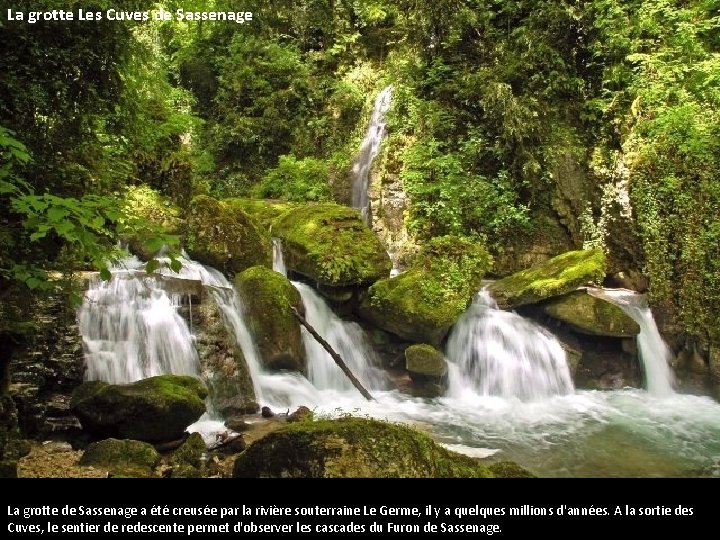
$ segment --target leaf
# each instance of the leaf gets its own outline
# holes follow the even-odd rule
[[[146,273],[149,274],[153,273],[156,269],[158,269],[160,265],[159,261],[155,259],[151,259],[146,263],[145,268]]]
[[[169,265],[172,270],[177,273],[179,273],[182,268],[182,263],[177,259],[172,259]]]
[[[99,274],[100,274],[100,278],[105,281],[109,281],[112,277],[112,275],[110,271],[107,267],[103,267],[102,269],[101,267]]]

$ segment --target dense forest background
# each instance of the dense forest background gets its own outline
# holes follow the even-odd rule
[[[591,246],[604,248],[617,282],[650,292],[654,305],[687,339],[720,339],[720,36],[720,3],[716,0],[547,0],[280,0],[243,2],[242,10],[253,12],[253,22],[38,22],[7,22],[4,11],[61,8],[150,10],[156,7],[142,1],[18,2],[3,8],[0,32],[0,295],[41,295],[74,269],[105,268],[122,237],[140,233],[156,244],[178,247],[178,237],[156,226],[142,213],[143,199],[125,197],[128,187],[149,186],[146,197],[166,197],[182,209],[198,194],[347,203],[351,166],[378,91],[392,83],[394,91],[386,141],[375,174],[378,182],[400,179],[410,202],[403,218],[413,244],[451,233],[485,244],[495,256],[497,276],[515,270],[506,256],[545,243],[549,251]],[[236,3],[206,0],[192,7],[199,10],[237,11]],[[0,312],[3,331],[23,323],[22,310]],[[168,10],[187,6],[167,1]]]

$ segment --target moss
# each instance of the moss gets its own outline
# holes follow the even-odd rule
[[[135,440],[120,440],[112,438],[92,443],[88,446],[79,461],[79,465],[90,466],[99,466],[108,469],[113,475],[130,476],[152,476],[152,471],[159,463],[161,459],[159,454],[151,444]]]
[[[269,434],[252,444],[236,459],[233,475],[237,477],[397,477],[458,477],[491,478],[499,475],[478,460],[452,452],[435,443],[430,437],[406,426],[362,418],[347,417],[335,420],[322,420],[289,424]]]
[[[423,344],[416,344],[409,347],[405,350],[406,368],[408,371],[429,377],[443,377],[447,372],[447,363],[442,352],[431,345]]]
[[[249,215],[239,207],[229,205],[207,196],[196,196],[190,204],[184,234],[184,244],[190,256],[200,262],[214,267],[230,276],[256,265],[271,266],[271,250],[268,236],[261,233],[259,227]]]
[[[488,465],[489,468],[496,477],[507,478],[533,478],[536,476],[513,461],[501,461],[499,462],[495,462]]]
[[[298,204],[280,200],[260,199],[230,198],[220,201],[232,208],[239,208],[253,218],[260,226],[263,232],[270,233],[274,220],[287,211],[292,209],[299,208]]]
[[[128,187],[126,191],[123,206],[126,214],[134,217],[137,221],[132,234],[123,236],[122,240],[126,242],[132,252],[145,259],[149,259],[156,255],[162,246],[154,245],[150,238],[158,234],[167,235],[179,235],[182,225],[182,221],[180,217],[180,210],[166,197],[146,185]]]
[[[605,258],[602,250],[581,250],[568,252],[497,281],[490,286],[490,291],[501,308],[512,308],[524,305],[536,303],[544,299],[564,294],[572,291],[583,285],[601,282],[605,275]]]
[[[236,276],[234,281],[242,298],[251,333],[255,339],[264,365],[269,369],[285,369],[305,371],[305,355],[300,326],[291,309],[294,308],[303,313],[302,301],[298,291],[287,278],[277,272],[263,267],[257,266],[246,270]]]
[[[386,251],[376,236],[361,220],[356,209],[327,203],[305,206],[286,212],[276,220],[273,226],[273,234],[282,240],[285,256],[285,262],[288,268],[313,279],[322,285],[341,286],[369,284],[381,278],[388,276],[391,269],[391,261]]]
[[[450,328],[469,304],[479,287],[484,274],[490,266],[492,259],[483,246],[463,238],[448,236],[435,239],[425,247],[409,270],[393,278],[379,280],[371,286],[366,297],[361,301],[360,310],[361,316],[381,328],[410,341],[430,343],[439,346]]]
[[[170,463],[176,467],[185,466],[199,468],[202,455],[207,449],[202,437],[199,433],[196,432],[189,435],[182,445],[174,451],[170,459]]]
[[[584,291],[578,291],[553,299],[543,307],[543,311],[550,316],[567,324],[580,333],[594,335],[616,337],[623,337],[634,336],[640,333],[640,328],[637,322],[624,313],[621,308],[602,299],[589,295]]]
[[[157,442],[176,440],[182,436],[186,427],[199,418],[205,411],[204,400],[208,392],[198,379],[188,376],[163,375],[145,379],[128,385],[117,385],[86,383],[76,390],[71,401],[71,408],[78,417],[84,429],[99,436]]]

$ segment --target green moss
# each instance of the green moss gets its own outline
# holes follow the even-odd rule
[[[489,469],[493,472],[494,476],[502,478],[533,478],[536,476],[513,461],[498,461],[500,462],[495,462],[488,465]]]
[[[602,299],[589,295],[584,291],[578,291],[553,299],[542,308],[546,314],[567,324],[577,331],[585,334],[616,337],[625,337],[634,336],[640,333],[640,328],[637,322],[624,313],[621,308]]]
[[[157,235],[179,235],[182,225],[179,209],[166,197],[146,185],[128,187],[126,191],[123,206],[125,214],[132,217],[136,222],[132,225],[133,233],[122,237],[123,241],[127,242],[130,250],[145,259],[149,259],[157,254],[162,245],[157,245]]]
[[[261,233],[259,227],[247,213],[237,206],[229,205],[207,196],[196,196],[190,204],[184,234],[184,244],[190,256],[202,263],[210,265],[231,276],[247,268],[257,265],[271,266],[271,250],[268,236]]]
[[[201,455],[206,452],[207,448],[200,433],[195,432],[191,434],[185,442],[178,448],[174,451],[170,459],[170,463],[176,467],[187,466],[196,468],[200,466]]]
[[[435,239],[428,244],[417,258],[412,268],[396,277],[380,280],[371,286],[360,306],[360,315],[376,325],[411,341],[426,342],[439,346],[449,329],[468,306],[492,260],[483,246],[463,238],[448,236]]]
[[[153,446],[147,443],[135,440],[120,440],[112,438],[92,443],[88,446],[79,461],[79,465],[90,466],[99,466],[107,469],[115,475],[130,476],[152,476],[152,471],[160,462],[160,456]]]
[[[305,355],[299,322],[291,311],[292,307],[303,313],[302,301],[298,291],[287,278],[279,273],[264,267],[257,266],[248,269],[237,275],[234,282],[243,300],[246,315],[251,332],[256,341],[264,366],[269,369],[285,369],[305,371]]]
[[[387,253],[375,234],[361,221],[357,210],[339,205],[326,203],[306,206],[288,211],[278,218],[273,225],[273,234],[282,240],[286,264],[288,268],[315,280],[321,285],[342,286],[367,284],[388,276],[391,268],[391,262]]]
[[[335,420],[323,420],[290,424],[269,434],[251,445],[236,459],[233,476],[238,477],[387,477],[458,477],[491,478],[499,475],[478,460],[452,452],[435,443],[430,437],[406,426],[362,418],[347,417]]]
[[[601,282],[605,275],[605,256],[601,250],[581,250],[568,252],[497,281],[490,286],[490,292],[496,300],[501,308],[511,308],[523,305],[535,303],[547,298],[564,294],[572,291],[583,285]]]
[[[238,208],[250,215],[261,227],[263,231],[268,232],[270,231],[274,220],[286,211],[299,207],[298,204],[280,200],[262,199],[230,198],[220,201],[232,208]]]
[[[417,344],[409,346],[405,351],[406,369],[410,372],[429,377],[443,377],[447,372],[447,363],[442,352],[431,345],[423,344]]]
[[[199,418],[205,411],[204,400],[208,392],[198,379],[188,376],[163,375],[145,379],[128,385],[114,385],[91,383],[85,383],[76,390],[71,401],[71,408],[80,420],[83,428],[90,432],[100,436],[156,442],[169,441],[179,439],[184,432],[186,427]]]

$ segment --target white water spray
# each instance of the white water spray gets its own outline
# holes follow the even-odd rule
[[[654,396],[661,397],[673,395],[674,377],[670,366],[672,358],[672,353],[660,334],[648,304],[646,295],[623,289],[599,289],[589,288],[588,293],[617,305],[640,326],[641,331],[637,338],[638,352],[645,376],[647,391]]]
[[[388,86],[379,93],[376,99],[369,125],[358,154],[353,164],[352,173],[353,181],[352,206],[361,210],[364,221],[368,224],[369,218],[369,174],[372,163],[379,151],[380,145],[385,134],[386,122],[385,116],[390,107],[392,92],[392,86]]]
[[[564,350],[554,336],[536,324],[512,312],[500,310],[487,291],[483,290],[477,295],[469,309],[461,316],[453,329],[447,344],[447,356],[457,369],[450,369],[450,391],[453,396],[459,396],[469,391],[485,396],[494,396],[527,400],[537,400],[557,395],[573,393],[573,385]]]

